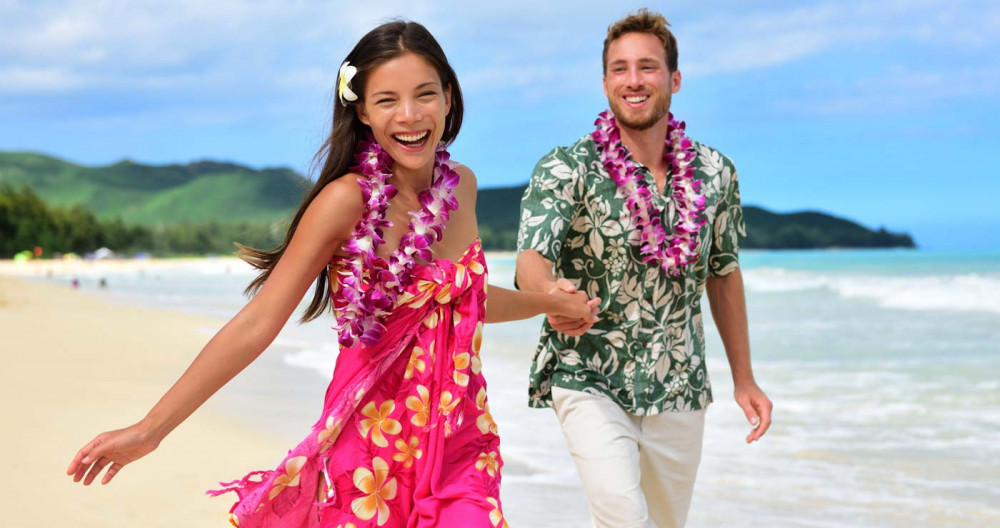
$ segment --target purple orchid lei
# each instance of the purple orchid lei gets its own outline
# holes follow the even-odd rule
[[[376,270],[376,250],[384,241],[382,232],[393,224],[385,218],[390,199],[396,195],[397,189],[387,181],[391,178],[392,157],[370,136],[359,143],[353,170],[365,177],[357,179],[365,202],[365,210],[344,250],[343,266],[338,273],[339,284],[334,287],[333,295],[342,307],[336,314],[336,326],[341,346],[354,347],[360,344],[372,345],[378,342],[385,330],[384,320],[394,305],[398,296],[408,284],[416,256],[428,262],[433,258],[430,246],[441,239],[450,212],[459,206],[452,192],[461,178],[452,167],[449,154],[442,146],[437,149],[431,187],[417,195],[421,205],[421,211],[412,211],[407,233],[401,238],[399,246],[391,256],[385,268]]]
[[[685,136],[685,122],[678,122],[670,113],[664,158],[670,164],[672,177],[670,183],[671,195],[678,219],[674,226],[672,235],[668,235],[662,223],[663,211],[655,205],[652,192],[648,183],[643,181],[643,175],[638,172],[630,154],[621,142],[620,131],[611,110],[606,110],[600,114],[595,122],[597,129],[592,134],[600,159],[608,174],[625,196],[626,206],[633,216],[633,220],[639,229],[642,258],[643,263],[656,262],[668,275],[679,276],[683,267],[698,260],[697,247],[697,234],[707,220],[698,218],[705,209],[705,197],[700,192],[700,181],[694,178],[694,165],[695,153],[690,139]]]

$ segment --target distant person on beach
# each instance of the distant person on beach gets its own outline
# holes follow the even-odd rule
[[[311,321],[332,306],[341,348],[319,420],[273,471],[253,472],[216,492],[235,491],[240,497],[230,512],[233,525],[248,527],[505,527],[499,497],[501,459],[496,425],[490,414],[479,353],[483,323],[525,319],[541,313],[584,324],[594,321],[598,300],[570,292],[523,293],[490,285],[487,305],[487,270],[475,217],[476,179],[470,169],[450,160],[446,149],[459,133],[464,106],[458,80],[437,42],[421,24],[396,20],[376,27],[359,41],[340,68],[332,131],[321,152],[324,162],[316,183],[292,220],[285,242],[272,252],[243,247],[243,258],[262,271],[247,289],[257,294],[205,347],[184,374],[140,423],[99,435],[77,452],[67,472],[88,485],[108,467],[101,481],[108,484],[124,466],[152,452],[167,435],[270,344],[315,281],[314,299],[302,319]],[[204,446],[221,454],[226,446]]]
[[[522,200],[516,278],[519,288],[534,292],[581,291],[602,300],[598,323],[550,315],[544,323],[530,374],[530,406],[554,407],[588,499],[594,526],[610,528],[682,527],[686,521],[702,448],[705,412],[712,398],[705,362],[705,344],[701,311],[702,290],[707,289],[712,313],[727,353],[735,385],[735,397],[753,428],[745,441],[758,441],[771,424],[772,403],[756,383],[751,367],[743,285],[737,256],[744,229],[736,172],[731,160],[712,148],[685,137],[685,125],[670,114],[671,96],[681,88],[676,41],[663,16],[644,9],[610,25],[603,48],[603,87],[611,109],[599,115],[595,129],[571,146],[555,148],[538,162]]]

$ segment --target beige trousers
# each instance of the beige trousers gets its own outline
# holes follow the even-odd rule
[[[641,417],[629,414],[607,397],[553,386],[552,391],[554,407],[583,485],[595,528],[680,528],[685,525],[701,455],[705,410],[685,412],[664,412],[653,416]]]

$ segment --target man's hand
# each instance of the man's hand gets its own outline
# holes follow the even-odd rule
[[[593,326],[594,322],[589,322],[582,319],[577,319],[560,316],[549,315],[547,318],[549,323],[553,328],[561,333],[571,336],[579,336],[584,334]],[[567,293],[576,293],[576,288],[572,282],[564,278],[559,278],[551,287],[548,292],[550,294],[560,290]],[[594,311],[595,316],[601,299],[593,299],[587,302]],[[596,316],[594,319],[596,323]]]
[[[765,434],[771,423],[771,415],[773,404],[763,391],[752,380],[735,386],[735,400],[744,412],[749,422],[754,428],[745,440],[748,444],[758,440]]]

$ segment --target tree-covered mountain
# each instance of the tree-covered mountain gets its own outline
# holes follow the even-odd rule
[[[208,161],[157,166],[125,161],[106,166],[88,167],[36,153],[0,152],[0,185],[6,185],[9,193],[22,186],[30,188],[49,207],[92,212],[99,221],[155,228],[153,236],[168,229],[173,239],[191,239],[181,243],[157,243],[165,252],[174,247],[196,252],[200,239],[204,242],[204,252],[223,250],[231,245],[233,233],[255,233],[252,238],[263,244],[280,242],[284,222],[293,213],[311,184],[309,180],[287,168],[257,170],[231,163]],[[747,205],[744,209],[748,233],[744,248],[797,249],[841,247],[915,247],[909,235],[869,229],[849,220],[818,212],[781,214]],[[525,185],[480,190],[477,205],[481,234],[487,249],[515,249],[520,201]],[[5,221],[16,223],[16,217]]]
[[[103,219],[119,218],[125,222],[143,225],[163,225],[212,221],[227,222],[271,222],[285,219],[291,210],[298,206],[310,182],[290,169],[280,168],[258,170],[231,163],[208,161],[157,166],[137,163],[127,160],[105,166],[87,167],[36,153],[0,152],[0,183],[30,186],[48,205],[59,206],[81,205]]]
[[[882,228],[871,230],[852,221],[820,212],[775,213],[759,207],[747,205],[743,207],[748,236],[741,247],[756,249],[788,249],[916,247],[910,235],[891,233]],[[516,234],[519,218],[519,204],[526,185],[479,190],[477,212],[484,240],[495,241],[498,248],[513,249],[516,244]]]

